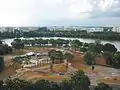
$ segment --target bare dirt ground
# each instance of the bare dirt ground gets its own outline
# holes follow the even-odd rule
[[[2,79],[7,78],[12,75],[16,74],[16,70],[22,67],[21,66],[19,63],[15,63],[15,64],[9,66],[5,66],[4,70],[1,74],[0,72],[0,80],[4,80]]]
[[[45,47],[25,47],[23,51],[26,52],[47,52],[51,50],[52,49],[57,49],[54,47],[47,48]]]
[[[109,84],[113,84],[120,85],[120,75],[119,77],[115,76],[111,77],[99,79],[96,81],[99,83],[103,82]]]
[[[10,55],[5,55],[4,58],[5,67],[3,71],[3,72],[0,73],[0,80],[1,80],[10,76],[16,73],[16,70],[20,68],[22,66],[18,63],[14,63],[14,65],[12,59],[13,55],[12,54]]]
[[[38,47],[24,47],[26,48],[20,51],[17,51],[12,54],[6,55],[4,55],[4,62],[5,60],[4,64],[5,62],[5,67],[3,72],[1,73],[0,74],[0,80],[5,79],[3,78],[7,78],[12,75],[16,74],[16,70],[20,69],[21,68],[21,64],[19,63],[14,63],[12,60],[13,57],[17,55],[18,57],[18,55],[22,55],[28,52],[47,52],[52,49],[55,49],[52,47],[53,48],[48,48],[40,47],[42,48]],[[46,64],[45,65],[43,64],[42,66],[45,66]]]
[[[86,65],[83,57],[85,55],[78,53],[80,52],[77,52],[73,51],[74,55],[74,59],[71,61],[70,62],[74,68],[79,69],[77,70],[82,70],[88,74],[90,76],[92,84],[96,85],[96,83],[105,82],[105,83],[120,84],[120,69],[116,69],[108,67],[103,66],[95,65],[95,68],[92,72],[91,66]],[[108,77],[108,79],[105,78]]]
[[[60,81],[65,79],[65,77],[61,76],[54,75],[44,74],[43,73],[28,71],[30,72],[23,73],[25,74],[20,77],[20,78],[25,80],[36,81],[42,79],[54,81]]]
[[[110,82],[108,83],[120,84],[120,77],[117,76],[120,76],[120,70],[115,69],[102,66],[95,66],[95,70],[93,71],[92,72],[91,66],[86,65],[83,57],[84,56],[83,54],[79,52],[73,51],[74,57],[75,58],[71,61],[70,62],[72,67],[76,68],[76,69],[80,70],[80,69],[87,73],[89,75],[96,75],[90,80],[94,82],[92,83],[95,84],[98,82],[104,82],[106,83]],[[43,79],[56,81],[60,81],[66,78],[63,76],[52,75],[39,73],[38,72],[28,71],[30,72],[25,72],[20,78],[28,80],[37,81],[35,80]],[[4,59],[5,61],[5,69],[0,75],[0,79],[6,78],[10,76],[15,74],[17,69],[20,69],[21,67],[21,65],[19,63],[13,64],[13,61],[11,60],[14,55],[14,54],[12,55],[5,55]],[[25,47],[25,49],[23,51],[24,53],[29,52],[44,52],[42,51],[46,52],[50,51],[52,49],[56,49],[52,47],[53,48],[40,47],[42,48],[38,47]],[[62,67],[58,67],[54,68],[58,71],[60,70],[58,69]],[[106,79],[105,77],[109,77],[109,80],[108,78]],[[42,65],[45,66],[47,65]],[[113,79],[110,79],[111,78]],[[115,79],[116,78],[118,79]]]
[[[97,73],[97,71],[95,71],[93,72],[91,68],[89,66],[85,65],[84,56],[85,55],[79,52],[73,51],[74,57],[72,61],[70,61],[71,65],[75,68],[80,69],[78,70],[83,70],[84,72],[91,73]]]
[[[66,68],[64,64],[55,64],[53,67],[53,73],[51,73],[50,66],[49,65],[41,67],[42,68],[33,68],[29,70],[31,71],[26,72],[21,76],[19,77],[22,79],[29,80],[33,80],[31,81],[35,80],[34,81],[42,79],[49,80],[57,81],[61,81],[66,78],[64,77],[66,76],[60,75],[62,76],[58,75],[58,72],[65,72],[63,73],[67,72]]]

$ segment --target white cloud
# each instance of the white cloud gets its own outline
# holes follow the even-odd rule
[[[44,22],[49,21],[62,20],[66,19],[70,20],[74,20],[79,19],[79,20],[83,19],[87,19],[91,17],[94,13],[94,12],[99,13],[104,11],[104,12],[111,9],[111,8],[116,7],[119,5],[119,1],[117,0],[116,1],[112,0],[0,0],[0,25],[38,25],[43,23]]]

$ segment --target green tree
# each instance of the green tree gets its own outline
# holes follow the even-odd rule
[[[56,58],[56,50],[53,49],[49,51],[48,54],[48,55],[52,61],[53,65]]]
[[[51,46],[56,46],[56,40],[52,39],[50,39],[49,43],[53,45]]]
[[[100,39],[96,39],[98,40],[95,40],[95,45],[100,45],[101,43]]]
[[[54,82],[51,82],[47,80],[41,80],[37,81],[34,85],[34,90],[60,90],[60,88],[58,84]]]
[[[74,57],[75,56],[71,53],[67,52],[64,54],[64,58],[67,60],[66,67],[68,70],[68,61],[72,60]]]
[[[1,73],[4,69],[4,57],[1,57],[0,55],[0,71]]]
[[[0,44],[2,44],[1,38],[0,40]]]
[[[89,90],[90,82],[89,77],[85,75],[85,73],[81,70],[80,70],[76,72],[71,76],[71,81],[70,79],[73,89],[74,90]]]
[[[3,80],[0,80],[0,90],[4,90],[3,84]]]
[[[71,83],[69,80],[63,80],[60,84],[61,90],[73,90]]]
[[[88,47],[89,45],[89,43],[84,43],[83,45],[84,47]]]
[[[102,49],[102,44],[94,43],[90,43],[88,49],[90,51],[96,53],[101,53]]]
[[[57,39],[56,42],[57,46],[62,46],[64,42],[64,40],[62,39]]]
[[[108,52],[106,51],[102,53],[102,55],[106,60],[106,64],[111,65],[113,64],[113,56],[114,54],[110,52]]]
[[[89,51],[85,53],[84,59],[88,65],[92,65],[94,61],[95,55],[93,52],[89,52]]]
[[[14,49],[19,50],[24,48],[24,43],[20,40],[22,39],[15,39],[11,44]]]
[[[112,88],[108,86],[108,85],[104,83],[99,83],[101,84],[97,84],[99,85],[95,87],[95,90],[112,90]]]
[[[50,68],[52,72],[53,70],[53,65],[55,61],[56,57],[55,59],[56,55],[56,51],[53,49],[48,52],[48,56],[51,58],[49,59],[53,62],[50,64]]]
[[[13,51],[11,47],[6,44],[0,44],[0,55],[11,54],[12,52]]]
[[[120,69],[120,52],[116,52],[113,56],[113,60],[112,63],[114,68],[116,68]]]
[[[71,45],[74,49],[75,48],[76,51],[81,45],[82,47],[83,43],[78,40],[73,40],[72,42],[71,40]]]
[[[117,48],[112,44],[108,43],[103,46],[103,51],[106,51],[115,53],[117,50]]]
[[[73,59],[74,57],[74,55],[72,53],[68,52],[67,51],[64,55],[65,59],[68,61]]]
[[[27,85],[31,84],[31,83],[24,80],[21,80],[17,78],[13,79],[9,78],[5,81],[6,86],[8,90],[21,90],[21,88],[26,86]]]
[[[83,46],[84,47],[80,47],[80,52],[85,52],[89,49],[88,48]]]
[[[60,51],[56,51],[56,53],[55,58],[59,60],[60,62],[61,64],[62,62],[62,61],[64,58],[64,56],[62,52]]]

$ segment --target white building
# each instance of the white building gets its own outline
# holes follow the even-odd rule
[[[112,30],[113,32],[117,32],[120,33],[120,26],[114,26]]]
[[[104,28],[100,27],[83,27],[85,28],[81,28],[81,29],[86,31],[89,32],[100,32],[104,31]]]

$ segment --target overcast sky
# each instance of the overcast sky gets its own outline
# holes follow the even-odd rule
[[[120,0],[0,0],[0,26],[30,26],[49,25],[105,25],[110,24],[119,25],[120,23]]]

